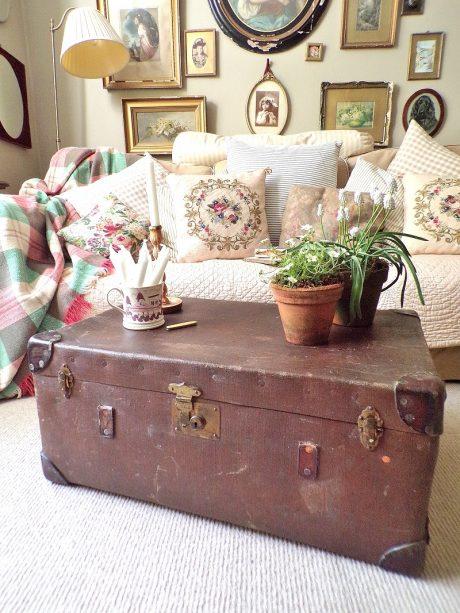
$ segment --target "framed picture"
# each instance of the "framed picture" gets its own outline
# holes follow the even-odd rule
[[[306,53],[305,60],[308,61],[323,61],[324,48],[326,46],[322,43],[307,43]]]
[[[262,79],[256,83],[249,96],[247,103],[246,117],[248,127],[252,133],[281,134],[285,128],[289,115],[289,101],[287,93],[283,85],[276,78],[270,68],[270,62],[267,58],[266,68]]]
[[[130,51],[130,59],[126,67],[114,75],[103,79],[104,87],[108,89],[171,88],[182,88],[179,7],[179,0],[97,0],[97,8],[110,22]]]
[[[421,89],[414,93],[406,102],[403,112],[403,124],[406,131],[411,120],[415,119],[419,124],[431,136],[436,135],[441,128],[444,121],[445,113],[445,106],[444,101],[440,94],[432,89]]]
[[[166,154],[171,154],[175,138],[183,131],[206,131],[206,97],[176,97],[174,98],[142,99],[122,99],[126,147],[126,151],[139,153],[148,152],[159,155]]]
[[[333,83],[323,82],[321,88],[321,129],[338,130],[353,129],[370,133],[373,137],[376,146],[384,147],[390,145],[390,131],[392,107],[393,83],[389,82],[361,82]]]
[[[401,15],[405,16],[410,15],[419,15],[423,14],[424,10],[424,0],[402,0],[402,4]]]
[[[342,35],[341,48],[346,49],[388,47],[393,47],[395,43],[396,30],[399,14],[399,0],[343,0]]]
[[[222,31],[240,46],[247,50],[259,53],[273,53],[283,51],[298,43],[311,33],[328,5],[329,0],[208,0],[213,15]]]
[[[409,61],[408,80],[426,80],[439,79],[441,73],[442,53],[444,41],[444,32],[432,33],[412,34]]]
[[[216,58],[216,32],[213,28],[206,30],[187,30],[184,34],[185,62],[185,73],[187,77],[204,76],[215,76],[217,71],[216,68],[217,63]]]

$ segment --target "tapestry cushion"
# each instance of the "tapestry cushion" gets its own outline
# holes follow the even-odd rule
[[[339,208],[339,200],[340,190],[333,188],[322,188],[306,186],[294,186],[290,191],[283,217],[280,247],[287,247],[287,240],[303,234],[302,226],[309,225],[313,227],[317,239],[336,240],[338,233],[337,213]],[[346,199],[345,206],[349,208],[351,226],[358,226],[358,220],[361,227],[371,218],[373,202],[370,195],[365,193],[360,194],[361,202],[359,208],[355,203],[356,194],[349,192],[344,192]],[[321,203],[322,213],[322,226],[321,219],[318,215],[318,207]]]
[[[425,238],[427,242],[408,238],[404,239],[411,254],[460,254],[460,178],[440,178],[435,175],[406,174],[403,180],[405,192],[405,217],[404,232]]]
[[[265,210],[265,169],[252,172],[226,175],[221,177],[170,175],[167,179],[172,195],[177,234],[177,261],[182,262],[197,262],[214,258],[237,259],[254,255],[254,250],[269,238]]]
[[[266,192],[266,210],[269,232],[272,243],[277,245],[280,237],[282,219],[289,192],[293,185],[301,184],[322,187],[336,187],[337,181],[339,143],[328,143],[317,146],[302,145],[284,146],[252,146],[237,140],[230,140],[228,147],[227,161],[229,173],[255,170],[259,168],[271,168],[271,173],[267,175]]]
[[[96,207],[87,215],[60,230],[58,233],[65,241],[82,249],[105,257],[109,257],[110,245],[117,251],[121,245],[128,249],[133,255],[137,255],[142,242],[148,237],[148,223],[137,219],[137,213],[132,209],[119,201],[115,195],[109,195],[101,205]]]
[[[395,208],[390,213],[387,220],[386,226],[388,230],[398,232],[402,231],[404,223],[404,189],[401,180],[390,172],[379,167],[365,160],[360,158],[357,162],[346,185],[345,189],[351,191],[358,191],[372,193],[377,190],[383,193],[387,193],[395,181],[396,189],[394,192]]]

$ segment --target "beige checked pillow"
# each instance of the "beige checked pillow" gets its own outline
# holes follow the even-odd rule
[[[406,174],[403,180],[405,193],[405,219],[404,232],[425,238],[428,242],[405,238],[405,242],[411,254],[431,253],[436,254],[460,254],[460,178],[440,178],[435,175]]]
[[[255,249],[261,245],[261,241],[268,240],[268,229],[265,208],[265,183],[266,169],[257,171],[217,176],[191,176],[169,175],[167,181],[171,190],[177,234],[177,262],[197,262],[212,259],[241,259],[254,255]]]

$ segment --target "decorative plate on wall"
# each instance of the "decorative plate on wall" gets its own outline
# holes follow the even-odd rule
[[[227,35],[242,48],[259,53],[271,53],[283,51],[298,43],[311,33],[326,8],[329,0],[264,0],[256,2],[249,0],[209,0],[211,10],[220,28]]]

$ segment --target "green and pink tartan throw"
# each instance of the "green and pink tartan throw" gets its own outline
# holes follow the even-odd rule
[[[99,149],[65,148],[54,155],[44,180],[34,179],[24,182],[19,195],[0,195],[0,399],[33,394],[33,382],[24,359],[29,338],[37,332],[57,329],[92,315],[92,305],[85,300],[85,295],[96,280],[112,271],[111,262],[72,245],[64,244],[57,234],[59,229],[78,218],[78,214],[65,200],[65,190],[91,183],[106,175],[118,172],[135,161],[139,156],[121,153],[109,148]]]

